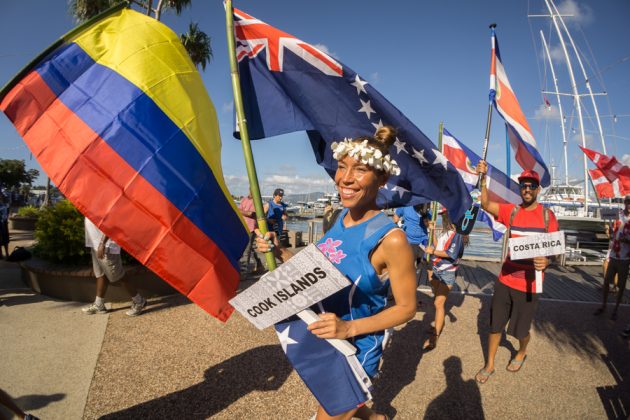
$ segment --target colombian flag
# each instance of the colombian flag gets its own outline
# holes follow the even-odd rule
[[[235,294],[239,280],[238,261],[248,239],[248,231],[224,183],[220,159],[221,145],[215,109],[193,64],[176,34],[160,22],[129,9],[116,8],[68,34],[41,55],[0,92],[0,107],[13,123],[49,177],[80,211],[137,259],[213,316],[225,322],[233,310],[228,302]]]

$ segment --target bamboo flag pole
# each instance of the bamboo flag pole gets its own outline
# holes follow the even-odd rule
[[[257,218],[258,227],[263,235],[267,233],[268,229],[264,212],[256,170],[252,152],[248,129],[245,117],[240,86],[240,80],[235,50],[233,15],[232,0],[226,0],[225,4],[226,16],[226,27],[231,76],[238,127],[240,134],[246,167]],[[276,262],[272,251],[264,253],[270,272],[276,268]]]
[[[433,246],[433,243],[435,235],[434,233],[435,229],[435,223],[437,219],[437,206],[438,202],[434,200],[431,204],[432,217],[431,221],[434,228],[429,232],[429,237],[428,241],[427,246]],[[443,131],[443,122],[440,122],[439,126],[438,141],[438,150],[443,153],[442,141]],[[430,256],[426,254],[426,261],[429,262],[430,260]]]

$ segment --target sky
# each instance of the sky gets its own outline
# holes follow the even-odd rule
[[[549,18],[527,17],[546,13],[543,0],[461,0],[384,2],[373,0],[270,0],[264,1],[236,0],[234,6],[325,51],[355,71],[388,99],[437,144],[439,122],[479,155],[482,151],[488,105],[490,50],[489,23],[496,23],[503,64],[547,164],[557,166],[557,178],[564,178],[561,129],[556,96],[540,92],[554,89],[548,65],[544,57],[539,32],[543,31],[548,40],[561,92],[570,92],[570,86],[565,62]],[[626,0],[564,0],[557,3],[565,18],[577,46],[582,54],[586,72],[595,93],[608,93],[595,99],[601,116],[607,152],[630,165],[630,24],[630,2]],[[184,32],[192,20],[212,38],[213,59],[200,75],[217,111],[222,141],[222,161],[225,181],[234,195],[246,193],[248,185],[240,141],[233,139],[233,94],[230,78],[223,4],[218,0],[196,0],[178,17],[171,10],[164,13],[162,21],[178,33]],[[0,0],[0,85],[4,85],[38,54],[75,25],[67,10],[67,0]],[[305,133],[299,132],[252,142],[252,146],[262,193],[269,196],[276,187],[283,187],[287,194],[315,191],[333,192],[333,182],[316,163]],[[25,159],[28,168],[41,169],[5,115],[0,114],[0,159]],[[570,98],[562,96],[567,125],[569,173],[571,179],[583,178],[582,153],[577,146],[581,141],[576,114]],[[504,171],[506,166],[505,128],[498,114],[494,112],[487,160]],[[583,98],[587,147],[603,151],[589,98]],[[587,92],[577,63],[574,68],[580,93]],[[511,154],[512,173],[520,172]],[[545,96],[551,105],[549,110],[544,103]],[[43,173],[37,183],[46,182]]]

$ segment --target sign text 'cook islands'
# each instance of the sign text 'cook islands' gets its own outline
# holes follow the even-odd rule
[[[305,248],[275,270],[266,274],[256,283],[242,292],[230,301],[237,311],[250,321],[259,329],[263,329],[293,315],[344,288],[350,286],[350,282],[327,258],[315,245],[312,244]]]

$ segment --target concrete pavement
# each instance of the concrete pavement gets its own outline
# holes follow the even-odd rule
[[[149,418],[269,418],[308,419],[318,404],[286,361],[272,329],[258,331],[236,313],[225,325],[215,320],[181,296],[153,299],[145,314],[133,319],[124,315],[127,303],[115,304],[108,315],[86,316],[80,312],[80,304],[59,301],[24,290],[15,265],[1,261],[0,274],[0,387],[16,397],[19,404],[42,419]],[[489,297],[451,293],[446,327],[435,351],[423,354],[419,349],[434,316],[428,295],[418,293],[422,303],[414,320],[397,329],[386,351],[380,380],[375,381],[374,407],[400,419],[435,418],[625,418],[630,414],[630,342],[618,336],[630,316],[630,306],[621,306],[618,321],[591,316],[596,304],[541,301],[532,334],[529,356],[520,373],[504,371],[516,343],[510,339],[503,341],[497,356],[497,371],[484,386],[472,380],[482,366],[489,311]]]
[[[109,315],[87,317],[80,312],[81,303],[62,301],[33,293],[22,281],[18,264],[0,260],[0,357],[2,361],[0,368],[0,387],[16,399],[22,409],[41,418],[62,418],[77,419],[82,417],[94,371],[105,333]],[[16,234],[21,240],[11,242],[11,247],[30,245],[32,237]]]

